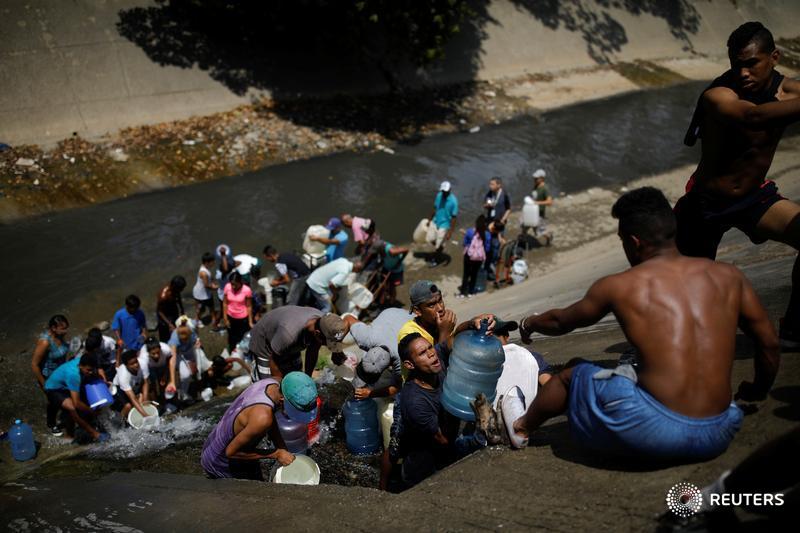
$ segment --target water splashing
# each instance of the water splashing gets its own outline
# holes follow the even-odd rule
[[[184,416],[174,416],[166,419],[162,419],[159,425],[149,430],[138,430],[131,428],[119,429],[110,431],[110,440],[104,443],[91,445],[86,453],[91,457],[98,457],[120,459],[127,459],[155,453],[175,444],[186,442],[196,439],[200,435],[205,435],[211,428],[211,423],[204,419],[192,418]]]

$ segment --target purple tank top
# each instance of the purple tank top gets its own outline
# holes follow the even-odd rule
[[[217,478],[232,478],[229,465],[229,460],[225,452],[226,448],[235,437],[234,424],[237,417],[243,410],[253,405],[264,404],[274,408],[274,403],[266,394],[267,387],[273,384],[278,384],[278,381],[272,378],[266,378],[251,385],[234,400],[221,419],[211,432],[204,443],[201,458],[201,465],[210,476]]]

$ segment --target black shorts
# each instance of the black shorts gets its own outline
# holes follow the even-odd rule
[[[735,227],[745,233],[754,244],[764,243],[766,239],[757,233],[757,224],[772,205],[784,198],[779,194],[775,183],[767,180],[757,189],[746,196],[732,199],[697,191],[693,188],[677,201],[674,210],[677,221],[676,244],[683,255],[715,259],[718,246],[725,232]]]
[[[388,280],[388,284],[395,287],[403,284],[404,276],[404,271],[398,272],[387,272],[389,275]]]
[[[120,389],[114,396],[114,401],[112,405],[111,404],[111,409],[117,412],[121,412],[126,405],[131,403],[130,399],[125,392]]]
[[[196,305],[201,313],[205,308],[213,312],[215,307],[214,304],[214,300],[213,295],[211,298],[203,300],[195,299]]]
[[[159,382],[163,378],[167,378],[169,374],[169,368],[167,364],[163,366],[149,369],[149,374],[148,381],[151,383],[155,383]]]
[[[45,391],[49,404],[60,408],[65,400],[71,398],[71,392],[67,389],[46,389]]]
[[[229,468],[232,478],[259,481],[264,481],[260,463],[258,460],[245,460],[229,459]]]

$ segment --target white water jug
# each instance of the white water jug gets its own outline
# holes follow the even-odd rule
[[[539,207],[530,196],[526,196],[524,200],[523,213],[523,226],[535,228],[539,226],[540,218]]]

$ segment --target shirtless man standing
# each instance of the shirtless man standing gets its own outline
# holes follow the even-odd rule
[[[699,136],[702,140],[702,154],[700,163],[686,187],[686,193],[675,206],[677,221],[677,247],[684,255],[714,259],[722,235],[732,227],[740,228],[754,243],[759,244],[771,239],[800,249],[800,206],[780,195],[775,184],[766,177],[785,127],[800,118],[800,82],[785,78],[774,69],[780,56],[770,32],[758,22],[747,22],[731,33],[727,44],[731,69],[718,78],[702,94],[684,142],[691,147]],[[793,289],[785,316],[781,319],[780,336],[782,348],[794,350],[800,348],[800,258],[795,264],[792,275]]]
[[[582,445],[602,452],[655,459],[701,460],[717,456],[727,448],[741,424],[742,412],[732,401],[731,374],[734,357],[737,326],[755,341],[755,381],[741,383],[736,396],[747,401],[763,400],[774,382],[779,364],[779,344],[773,325],[746,277],[732,265],[682,256],[675,246],[675,219],[668,202],[659,190],[647,187],[629,192],[618,199],[611,212],[619,221],[619,236],[632,269],[596,280],[582,300],[564,309],[556,309],[525,318],[519,323],[522,341],[528,343],[532,332],[561,336],[579,327],[589,326],[613,311],[629,342],[639,351],[638,370],[626,364],[609,371],[588,362],[572,361],[567,368],[548,381],[525,412],[525,402],[516,386],[505,393],[500,407],[514,447],[525,446],[528,434],[548,419],[566,412],[573,437]]]

